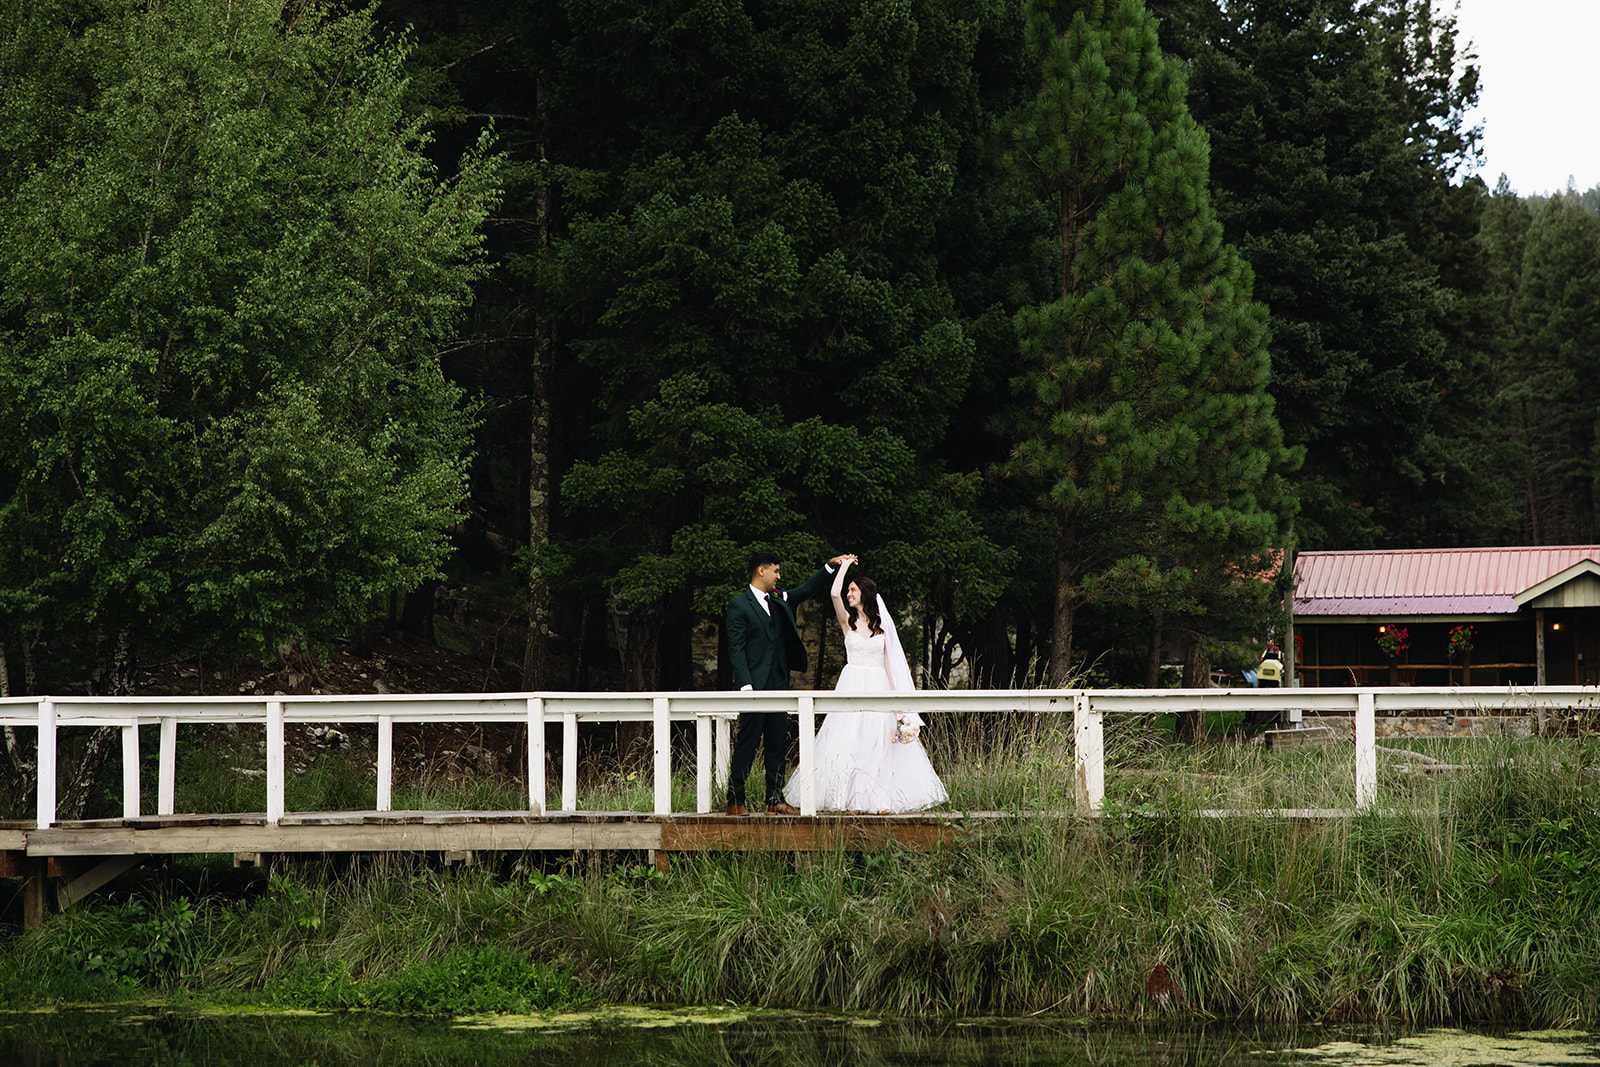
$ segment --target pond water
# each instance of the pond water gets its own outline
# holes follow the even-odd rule
[[[801,1013],[628,1009],[556,1017],[500,1017],[470,1021],[428,1021],[362,1014],[233,1013],[125,1007],[0,1014],[0,1065],[240,1064],[255,1067],[316,1064],[598,1065],[820,1067],[843,1065],[1026,1065],[1030,1067],[1284,1067],[1292,1064],[1325,1067],[1488,1067],[1492,1065],[1600,1065],[1600,1034],[1563,1031],[1542,1032],[1433,1030],[1400,1033],[1358,1028],[1269,1029],[1229,1026],[1174,1028],[1107,1027],[1048,1020],[893,1020]]]

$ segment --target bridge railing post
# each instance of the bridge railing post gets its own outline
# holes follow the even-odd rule
[[[160,816],[174,814],[175,800],[177,718],[168,716],[160,719],[157,812]]]
[[[1097,816],[1102,812],[1104,801],[1104,764],[1103,713],[1094,707],[1087,692],[1080,691],[1074,694],[1074,778],[1076,789],[1076,804],[1078,815]]]
[[[799,761],[797,771],[799,782],[799,808],[802,815],[813,816],[817,814],[817,803],[815,773],[815,718],[814,697],[802,694],[799,698]]]
[[[546,784],[545,714],[543,697],[530,697],[527,702],[528,710],[528,728],[527,759],[529,812],[534,815],[543,815],[547,807]]]
[[[563,737],[561,810],[574,813],[577,809],[578,722],[576,713],[570,711],[562,713]]]
[[[702,714],[696,716],[696,811],[704,815],[712,810],[713,800],[713,785],[712,778],[713,756],[712,740],[713,734],[713,720],[711,716]]]
[[[376,804],[376,811],[391,811],[393,806],[392,796],[393,776],[393,716],[380,716],[377,721]]]
[[[666,815],[672,812],[671,785],[670,698],[663,696],[653,698],[654,782],[654,810],[656,815]]]
[[[1377,790],[1377,771],[1375,729],[1375,692],[1369,688],[1358,691],[1354,730],[1355,752],[1355,807],[1359,810],[1369,810],[1376,804]]]
[[[129,819],[137,819],[140,815],[140,760],[138,722],[136,717],[133,722],[121,728],[123,775],[123,817]]]
[[[730,777],[734,718],[719,716],[715,723],[715,742],[713,762],[713,780],[716,788],[725,789]]]
[[[56,711],[53,701],[47,698],[39,701],[38,708],[36,812],[36,824],[39,829],[50,828],[56,822],[57,792],[57,754]]]
[[[285,811],[285,734],[282,701],[269,701],[266,705],[266,820],[269,825],[278,825]]]

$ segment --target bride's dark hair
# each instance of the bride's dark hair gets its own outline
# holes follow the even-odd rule
[[[860,591],[861,610],[866,615],[869,625],[869,634],[879,635],[884,633],[877,605],[877,591],[875,583],[870,579],[858,575],[846,582],[846,591],[851,583],[856,585]],[[858,614],[858,609],[847,602],[847,609],[850,626],[853,630]]]

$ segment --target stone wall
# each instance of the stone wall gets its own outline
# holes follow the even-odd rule
[[[1375,736],[1380,739],[1413,737],[1442,738],[1528,737],[1534,735],[1536,723],[1532,715],[1499,716],[1495,715],[1461,716],[1439,715],[1408,715],[1390,716],[1379,714],[1375,721]],[[1349,716],[1307,716],[1300,725],[1304,727],[1327,726],[1340,738],[1354,739],[1354,718]]]

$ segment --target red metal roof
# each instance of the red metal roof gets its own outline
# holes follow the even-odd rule
[[[1516,595],[1584,560],[1600,562],[1600,545],[1566,546],[1311,552],[1299,553],[1295,560],[1294,614],[1298,616],[1515,614],[1518,609]]]

